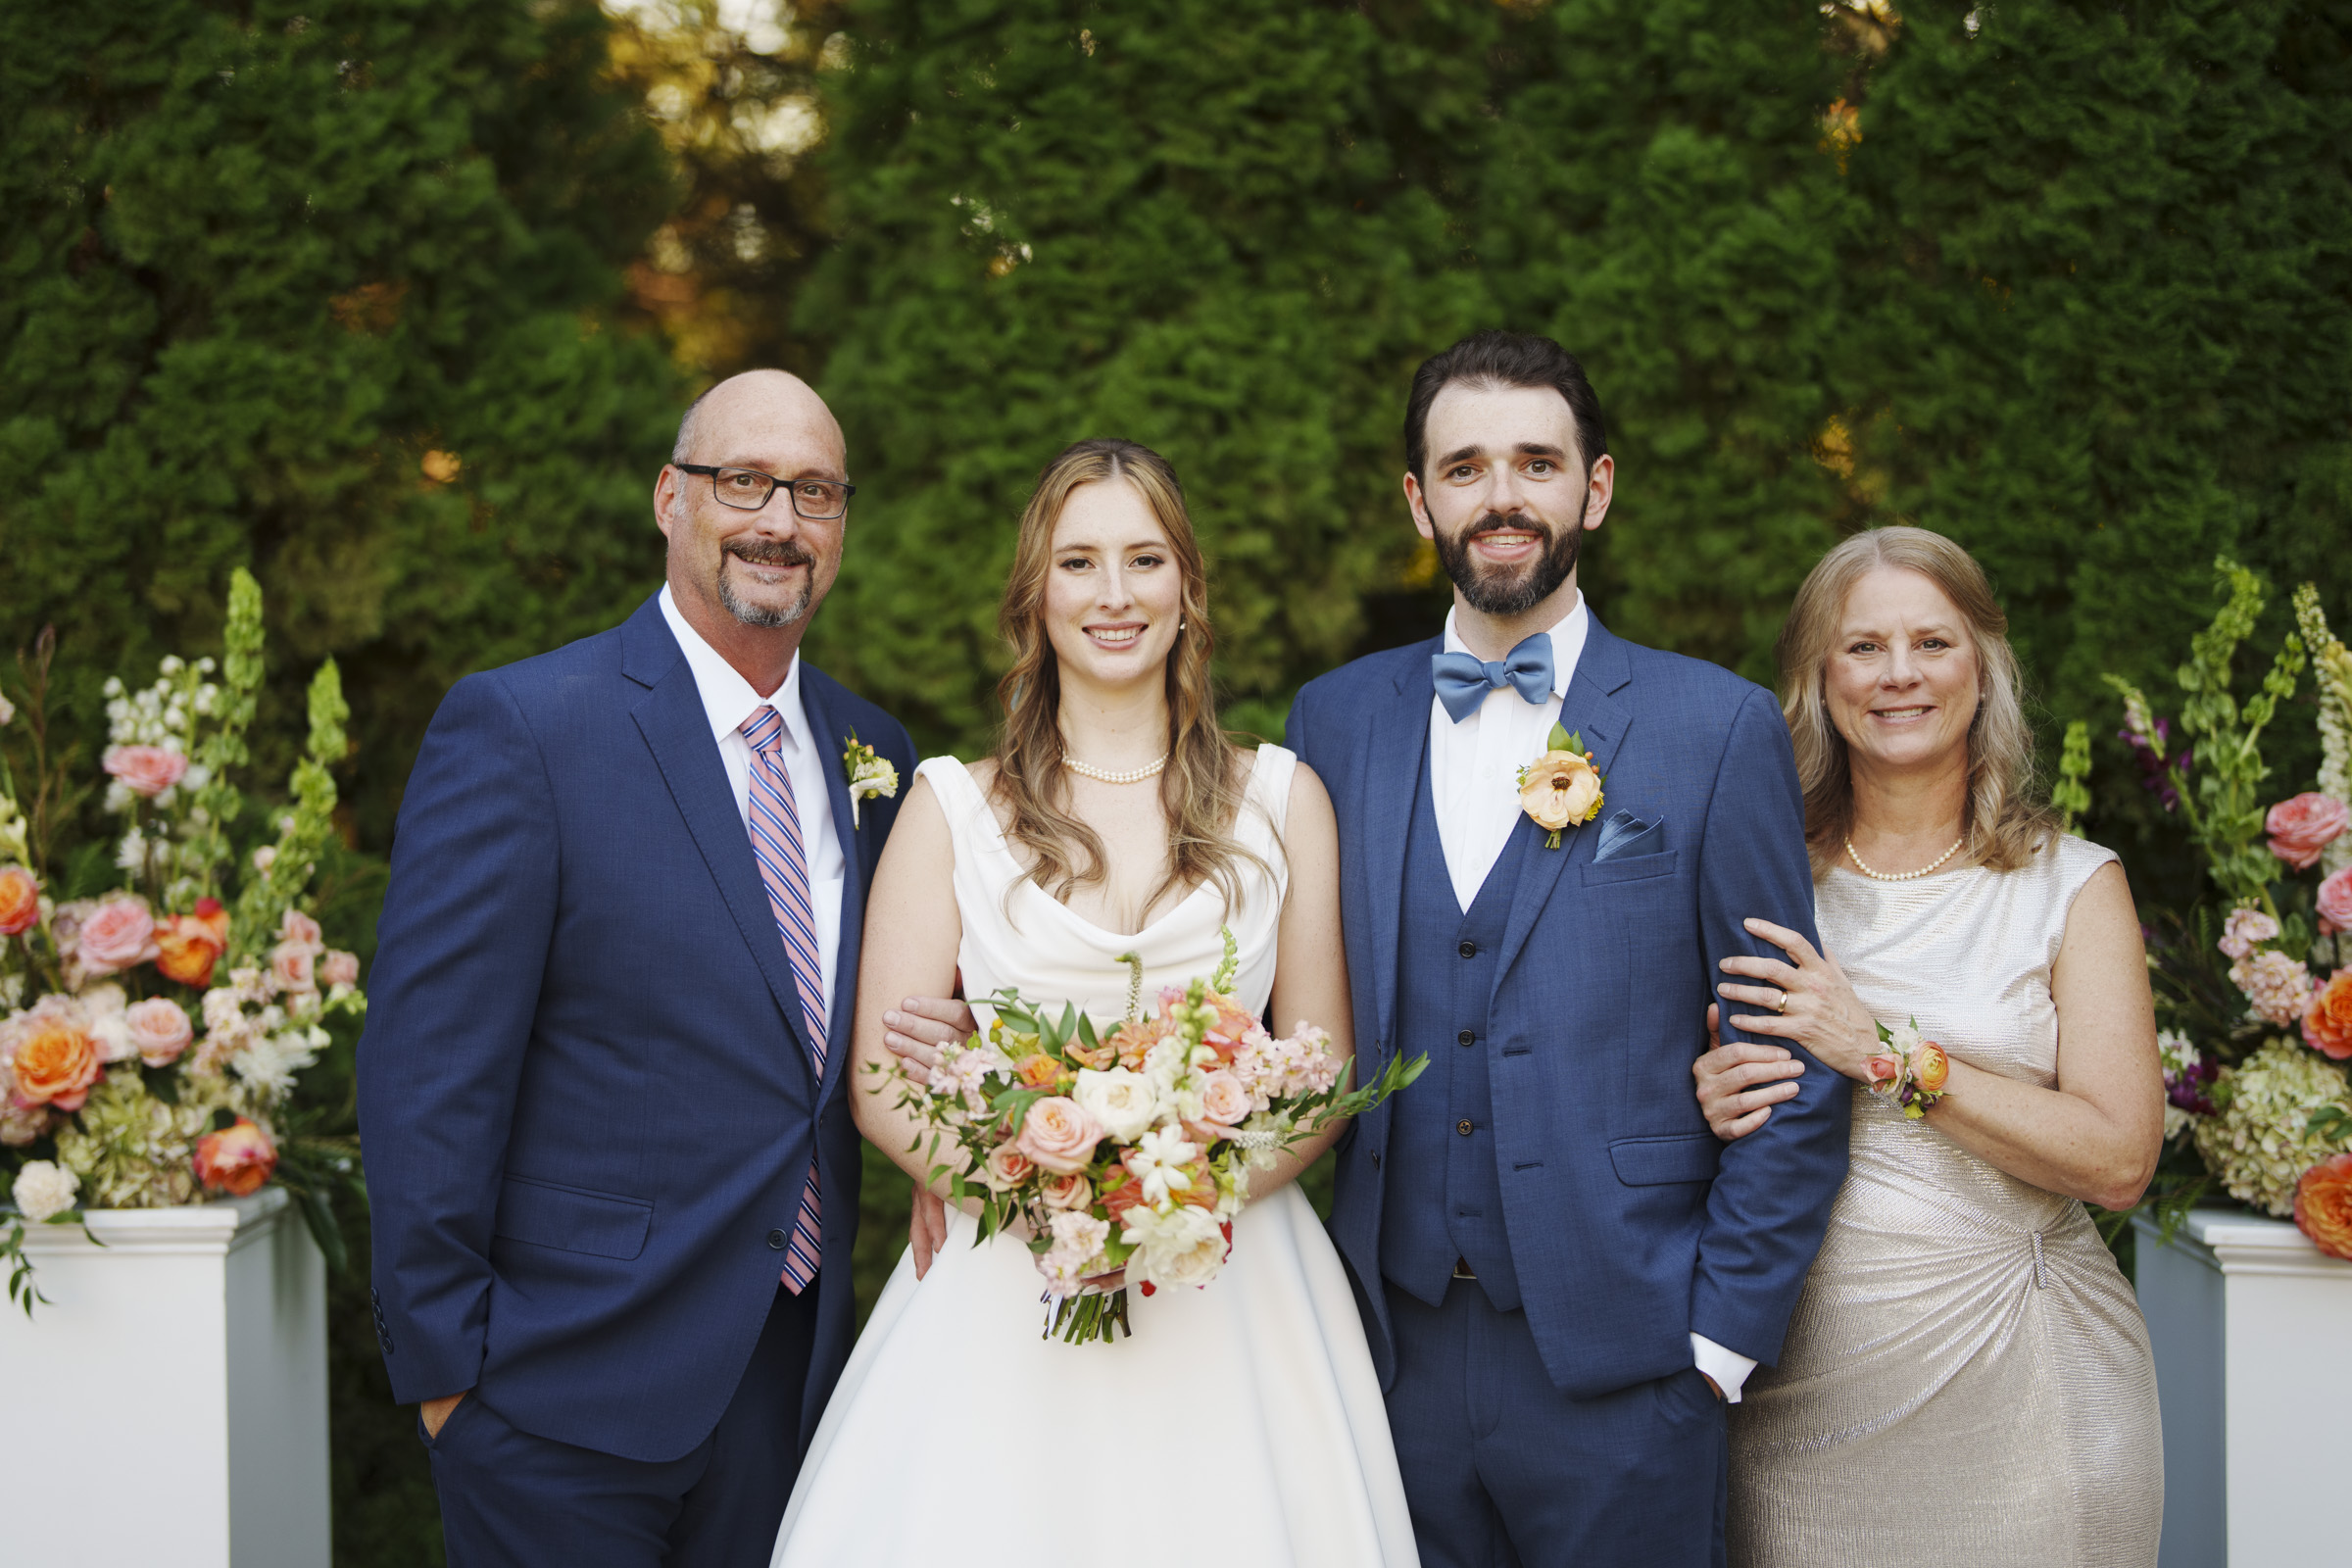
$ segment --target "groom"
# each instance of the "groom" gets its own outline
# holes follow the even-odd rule
[[[915,760],[903,727],[797,658],[802,636],[838,573],[850,493],[841,429],[810,388],[781,371],[754,371],[719,384],[689,410],[653,495],[668,584],[620,626],[549,655],[461,680],[433,720],[404,798],[358,1070],[372,1207],[375,1325],[396,1398],[419,1403],[452,1564],[734,1568],[766,1563],[806,1446],[849,1351],[859,1150],[843,1092],[865,892],[897,808],[892,799],[851,800],[843,754],[855,736],[906,773]]]
[[[1582,599],[1575,570],[1582,536],[1605,519],[1614,486],[1598,402],[1574,358],[1548,339],[1486,331],[1422,365],[1407,409],[1405,500],[1456,587],[1443,638],[1355,661],[1301,690],[1286,740],[1328,785],[1342,829],[1344,925],[1363,1083],[1396,1054],[1431,1057],[1419,1081],[1355,1125],[1340,1145],[1332,1232],[1350,1268],[1384,1390],[1423,1563],[1431,1566],[1721,1563],[1726,1401],[1778,1348],[1846,1168],[1846,1099],[1833,1075],[1817,1075],[1755,1135],[1724,1147],[1706,1129],[1690,1088],[1719,959],[1761,949],[1740,922],[1757,915],[1814,936],[1801,804],[1786,726],[1770,695],[1715,666],[1629,644],[1608,633]],[[1517,772],[1544,752],[1556,723],[1604,776],[1599,813],[1547,848],[1545,827],[1523,812]]]

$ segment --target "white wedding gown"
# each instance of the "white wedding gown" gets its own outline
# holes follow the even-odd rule
[[[1224,1271],[1206,1288],[1129,1293],[1132,1338],[1077,1346],[1043,1338],[1042,1281],[1023,1243],[1007,1237],[975,1249],[973,1221],[952,1209],[947,1245],[923,1281],[903,1255],[851,1357],[803,1465],[771,1561],[799,1568],[895,1564],[909,1568],[1198,1568],[1200,1563],[1400,1568],[1418,1563],[1385,1410],[1343,1263],[1295,1183],[1241,1212]],[[1022,876],[989,806],[959,761],[938,757],[922,763],[952,827],[965,994],[976,999],[1009,986],[1033,1002],[1072,1003],[1102,1021],[1124,1015],[1130,972],[1120,954],[1143,956],[1147,998],[1217,967],[1224,924],[1240,943],[1239,999],[1258,1012],[1270,997],[1285,873],[1279,835],[1296,759],[1280,747],[1259,747],[1238,836],[1274,869],[1273,881],[1246,866],[1235,910],[1208,885],[1134,935],[1107,932],[1080,918]]]

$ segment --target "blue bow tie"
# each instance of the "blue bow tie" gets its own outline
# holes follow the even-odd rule
[[[1438,697],[1454,723],[1460,722],[1479,707],[1489,692],[1510,686],[1530,705],[1542,705],[1552,693],[1554,679],[1552,643],[1548,632],[1541,632],[1522,641],[1500,662],[1485,662],[1465,652],[1444,652],[1433,656],[1433,675]]]

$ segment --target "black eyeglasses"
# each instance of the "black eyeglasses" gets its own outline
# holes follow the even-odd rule
[[[788,486],[792,511],[806,520],[836,520],[845,515],[849,498],[856,493],[856,486],[845,482],[806,478],[784,481],[758,469],[673,463],[672,466],[683,472],[710,476],[715,498],[720,504],[744,511],[761,511],[781,484]]]

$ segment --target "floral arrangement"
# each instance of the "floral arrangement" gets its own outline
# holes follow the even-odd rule
[[[1551,727],[1544,751],[1516,773],[1523,811],[1546,832],[1545,849],[1559,849],[1564,831],[1593,819],[1603,805],[1602,777],[1594,769],[1592,755],[1584,750],[1580,734],[1572,734],[1556,723]]]
[[[1025,1227],[1050,1306],[1045,1332],[1070,1343],[1109,1342],[1127,1328],[1127,1281],[1150,1296],[1161,1287],[1204,1286],[1217,1276],[1230,1250],[1233,1218],[1247,1203],[1250,1171],[1271,1169],[1283,1150],[1336,1119],[1360,1113],[1415,1080],[1427,1057],[1393,1061],[1375,1085],[1348,1092],[1339,1086],[1345,1064],[1324,1031],[1302,1022],[1291,1037],[1274,1038],[1230,996],[1237,952],[1230,930],[1216,974],[1160,992],[1154,1014],[1141,1016],[1141,957],[1126,956],[1135,977],[1126,1019],[1106,1031],[1066,1004],[1057,1016],[1007,990],[981,1004],[992,1018],[983,1030],[945,1050],[921,1086],[894,1066],[868,1069],[900,1086],[900,1104],[928,1124],[932,1181],[945,1181],[952,1200],[980,1202],[976,1245],[1017,1224]]]
[[[858,826],[858,819],[862,801],[869,797],[895,798],[900,783],[895,767],[888,760],[881,758],[870,744],[860,742],[853,730],[847,737],[842,760],[853,815],[853,831]]]
[[[2201,855],[2222,907],[2160,915],[2151,946],[2167,1099],[2166,1154],[2153,1199],[2169,1224],[2214,1183],[2237,1200],[2296,1222],[2326,1251],[2352,1258],[2352,652],[2331,632],[2312,584],[2294,594],[2296,630],[2285,635],[2258,691],[2240,703],[2232,694],[2231,658],[2255,627],[2265,594],[2254,574],[2226,560],[2217,563],[2228,600],[2178,671],[2183,698],[2177,724],[2155,713],[2143,693],[2110,676],[2125,708],[2120,737],[2133,753],[2144,786]],[[2315,677],[2315,713],[2322,753],[2316,787],[2278,799],[2269,788],[2260,738],[2293,695],[2308,659]]]
[[[1949,1057],[1940,1046],[1922,1037],[1914,1017],[1901,1027],[1891,1029],[1882,1022],[1876,1025],[1881,1051],[1868,1057],[1865,1065],[1871,1076],[1870,1089],[1894,1104],[1907,1119],[1920,1120],[1928,1109],[1943,1098],[1949,1071]]]
[[[349,1180],[347,1149],[290,1150],[281,1122],[297,1078],[330,1043],[326,1020],[364,1012],[357,956],[325,947],[318,923],[301,907],[330,830],[336,791],[326,767],[344,757],[346,709],[331,660],[310,687],[308,753],[293,770],[290,810],[256,810],[234,784],[262,680],[261,591],[242,570],[231,582],[223,661],[164,659],[154,684],[134,691],[109,680],[104,809],[121,823],[111,858],[80,856],[66,872],[40,871],[20,784],[0,752],[0,1161],[17,1210],[0,1243],[12,1261],[11,1295],[29,1311],[37,1296],[21,1247],[25,1223],[76,1222],[84,1207],[157,1208],[253,1193],[274,1178],[291,1188],[330,1259],[342,1251],[314,1158]],[[35,730],[36,815],[67,792],[44,748],[47,661],[55,644],[45,637],[28,685],[27,721]],[[60,897],[59,880],[99,887]],[[0,701],[0,725],[16,718],[15,707]]]

